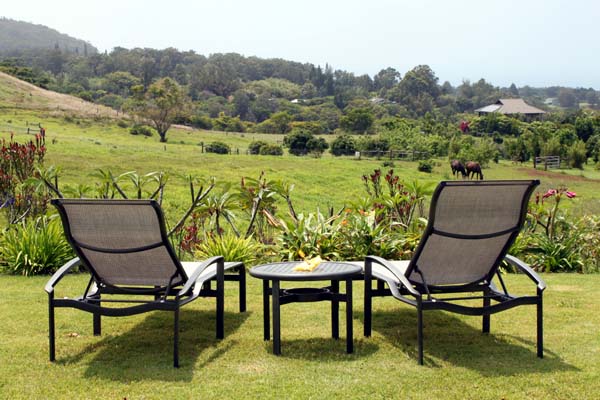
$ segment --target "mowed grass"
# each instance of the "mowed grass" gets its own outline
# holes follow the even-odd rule
[[[328,302],[291,304],[282,308],[282,356],[272,355],[272,343],[263,341],[261,282],[253,277],[248,279],[248,312],[238,313],[235,283],[226,284],[225,340],[215,340],[214,299],[200,299],[186,306],[181,313],[181,369],[172,368],[172,313],[159,312],[124,318],[103,318],[103,336],[92,336],[92,315],[77,310],[57,309],[57,362],[48,362],[47,321],[47,297],[43,289],[47,277],[0,276],[0,357],[0,397],[8,399],[48,398],[53,399],[122,398],[132,399],[178,398],[285,398],[293,399],[350,398],[381,399],[400,398],[423,399],[595,399],[600,391],[600,317],[597,311],[600,307],[600,275],[555,274],[542,276],[548,283],[544,306],[545,328],[545,358],[537,359],[535,349],[535,308],[531,306],[517,308],[492,316],[491,335],[481,334],[481,317],[467,317],[438,311],[425,313],[425,366],[418,366],[416,352],[416,315],[414,309],[390,298],[374,299],[373,337],[363,338],[362,281],[354,282],[354,311],[355,353],[345,354],[345,305],[340,306],[341,340],[330,338],[330,308]],[[86,283],[85,275],[72,275],[59,284],[57,296],[80,294]],[[531,293],[535,287],[525,276],[509,275],[505,279],[515,293]]]

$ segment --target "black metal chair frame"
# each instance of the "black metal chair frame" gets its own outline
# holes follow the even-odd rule
[[[485,278],[477,282],[463,285],[433,286],[409,280],[410,272],[416,269],[416,262],[425,244],[426,238],[433,232],[434,212],[439,194],[444,185],[442,181],[432,198],[429,221],[420,243],[406,271],[403,273],[391,263],[384,259],[376,256],[365,257],[364,276],[365,285],[364,308],[364,336],[371,337],[372,325],[372,297],[391,296],[417,309],[417,324],[418,358],[419,364],[423,365],[423,310],[442,310],[465,315],[482,316],[482,333],[490,333],[490,315],[521,305],[536,305],[537,313],[537,356],[543,359],[543,293],[546,288],[544,281],[525,263],[516,257],[506,254],[519,232],[526,218],[527,202],[531,193],[540,181],[533,181],[528,193],[524,198],[518,229],[513,230],[511,237],[497,259],[494,267]],[[499,269],[500,264],[503,260],[530,278],[536,285],[536,295],[526,296],[516,296],[509,294]],[[483,304],[480,308],[456,303],[466,300],[481,300]],[[372,269],[374,264],[384,267],[388,274],[379,274]],[[437,297],[433,295],[452,295],[466,292],[470,295],[450,297]],[[492,281],[495,275],[503,289],[498,289]],[[470,235],[468,239],[477,239],[477,235]],[[372,288],[374,279],[377,283],[376,288]]]
[[[71,200],[60,199],[51,201],[59,210],[67,238],[78,256],[67,263],[56,272],[47,283],[45,287],[49,300],[49,360],[55,362],[55,308],[67,307],[93,313],[93,335],[101,335],[101,316],[117,317],[129,316],[157,310],[174,312],[174,346],[173,363],[175,368],[179,367],[179,313],[182,306],[200,297],[214,297],[216,301],[216,339],[224,339],[224,281],[239,281],[239,312],[246,312],[246,272],[244,264],[240,262],[225,262],[222,256],[213,257],[199,264],[189,277],[176,257],[167,237],[162,211],[156,202],[150,201],[155,210],[160,221],[162,243],[169,251],[177,268],[177,272],[167,286],[141,287],[117,286],[105,283],[79,249],[84,244],[76,242],[70,232],[67,217],[60,203]],[[81,265],[92,275],[83,294],[75,298],[55,298],[55,286],[69,273],[78,270]],[[108,249],[94,249],[106,252],[135,252],[141,249],[120,249],[116,251]],[[212,264],[216,264],[216,272],[203,275]],[[105,307],[101,303],[108,303],[119,306]],[[144,299],[135,299],[134,296],[144,296]],[[216,288],[212,287],[212,281],[216,281]]]

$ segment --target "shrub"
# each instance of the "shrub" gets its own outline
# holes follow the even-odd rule
[[[347,135],[338,136],[332,143],[330,151],[334,156],[349,155],[354,155],[356,151],[356,144],[354,140],[351,136]]]
[[[200,116],[196,115],[190,118],[190,122],[193,127],[201,129],[209,130],[213,128],[213,124],[210,118],[210,117],[199,115]]]
[[[228,235],[208,237],[197,246],[195,254],[198,258],[202,259],[214,256],[222,255],[226,261],[235,262],[242,262],[246,265],[253,265],[260,257],[262,247],[251,238],[240,238],[229,233]]]
[[[127,128],[129,125],[130,124],[126,121],[124,120],[120,120],[117,122],[117,126],[121,128]]]
[[[153,132],[152,128],[151,128],[147,126],[137,124],[130,128],[130,134],[135,135],[152,136]]]
[[[231,150],[229,145],[225,143],[219,141],[215,141],[215,142],[210,143],[205,147],[205,151],[208,153],[225,154],[229,154]]]
[[[266,144],[260,147],[260,155],[274,155],[279,156],[283,155],[283,149],[281,146],[273,144]]]
[[[584,142],[579,140],[570,147],[568,151],[568,155],[569,163],[572,168],[583,169],[583,164],[587,162],[586,146]]]
[[[5,264],[4,268],[8,273],[28,276],[40,274],[49,274],[54,272],[74,256],[71,248],[65,238],[60,221],[56,218],[40,217],[34,220],[25,221],[19,224],[13,225],[9,230],[5,231],[0,241],[0,256]]]
[[[267,145],[267,142],[258,140],[259,141],[254,141],[249,144],[248,148],[249,154],[253,155],[257,155],[260,154],[260,150],[263,146]]]
[[[433,161],[431,160],[423,160],[419,161],[417,169],[422,172],[431,173],[433,170]]]
[[[285,136],[284,141],[284,146],[288,147],[290,154],[296,155],[298,156],[310,153],[318,155],[322,154],[323,151],[328,148],[327,142],[322,138],[315,138],[309,131],[298,129]]]

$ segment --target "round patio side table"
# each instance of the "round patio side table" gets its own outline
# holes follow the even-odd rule
[[[269,296],[272,300],[273,352],[276,356],[281,354],[280,309],[281,305],[297,302],[308,302],[331,301],[331,313],[332,335],[334,339],[339,339],[339,302],[346,302],[346,347],[347,353],[353,353],[352,280],[363,271],[360,266],[342,262],[322,262],[314,271],[293,271],[300,262],[280,262],[256,266],[250,269],[250,275],[263,280],[263,309],[264,341],[270,340],[270,311]],[[318,288],[308,287],[281,289],[280,281],[295,281],[299,282],[316,281],[331,281],[331,286]],[[345,293],[340,293],[339,284],[341,280],[345,280]]]

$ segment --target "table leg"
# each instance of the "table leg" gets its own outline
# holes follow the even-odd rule
[[[347,353],[353,353],[353,323],[352,300],[352,279],[346,279],[346,321]]]
[[[280,284],[279,280],[272,280],[272,293],[273,323],[273,352],[276,356],[281,354],[280,331]]]
[[[332,338],[339,339],[339,302],[336,297],[339,293],[339,280],[331,280],[331,292],[333,293],[333,297],[331,301],[331,314],[332,334]]]
[[[270,296],[269,289],[269,280],[264,278],[263,283],[263,320],[264,336],[264,340],[266,341],[270,340],[270,313],[269,294]]]

